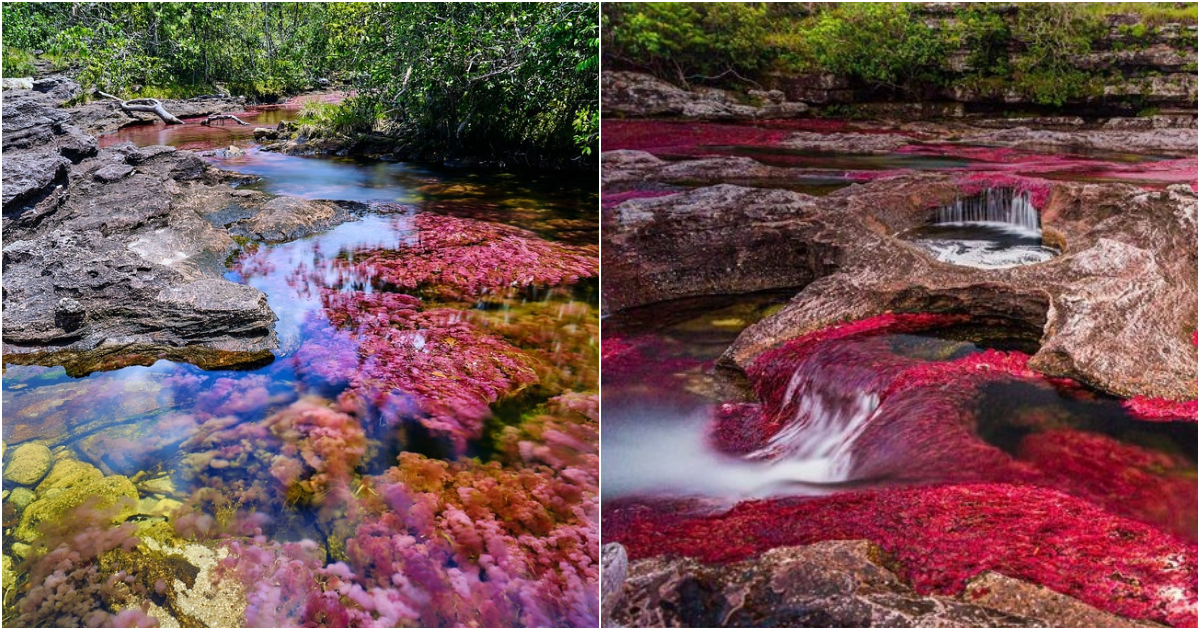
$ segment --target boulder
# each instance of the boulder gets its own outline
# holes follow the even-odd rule
[[[73,486],[55,494],[40,498],[32,503],[22,512],[19,524],[12,534],[15,539],[30,542],[41,536],[36,527],[43,522],[59,520],[70,510],[90,500],[94,502],[93,507],[100,510],[116,507],[111,522],[120,523],[136,513],[136,504],[139,497],[134,486],[126,477],[114,475]]]
[[[29,442],[18,446],[9,453],[8,459],[4,467],[3,479],[7,482],[27,486],[31,486],[38,483],[47,473],[51,469],[52,456],[48,447],[39,442]]]

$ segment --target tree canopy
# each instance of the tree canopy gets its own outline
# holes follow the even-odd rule
[[[57,69],[73,69],[84,86],[123,96],[183,97],[214,92],[221,86],[236,95],[271,98],[333,83],[356,94],[339,111],[325,114],[346,130],[402,134],[442,146],[545,153],[591,152],[597,144],[599,9],[595,3],[191,3],[7,3],[3,4],[4,76],[31,75],[35,53]]]

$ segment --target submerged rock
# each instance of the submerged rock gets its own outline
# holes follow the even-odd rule
[[[93,507],[98,510],[114,508],[115,512],[111,519],[113,523],[120,523],[137,512],[135,508],[138,497],[136,489],[126,477],[114,475],[78,484],[53,494],[49,493],[28,506],[21,515],[20,523],[13,532],[14,538],[25,541],[32,541],[39,537],[37,526],[44,522],[61,520],[70,510],[83,504],[90,499],[95,502]]]
[[[47,497],[55,493],[65,491],[77,486],[97,481],[104,477],[103,473],[98,469],[90,464],[74,459],[63,459],[55,464],[46,477],[36,488],[37,494],[42,497]]]
[[[38,483],[47,473],[51,469],[52,455],[49,448],[44,444],[37,442],[29,442],[21,445],[12,450],[4,467],[3,477],[5,481],[26,486],[31,486]]]

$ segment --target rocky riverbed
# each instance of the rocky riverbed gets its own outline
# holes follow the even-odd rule
[[[1195,624],[1196,212],[1195,118],[1190,116],[989,118],[900,116],[856,122],[809,118],[784,94],[751,94],[749,99],[713,90],[684,90],[647,77],[615,72],[606,77],[603,168],[604,370],[605,468],[605,615],[619,625],[1186,625]],[[1112,495],[1114,477],[1131,484]],[[1039,248],[1032,258],[1013,246]],[[670,447],[671,462],[653,453]]]

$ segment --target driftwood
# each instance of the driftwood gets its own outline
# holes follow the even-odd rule
[[[126,101],[96,89],[96,93],[103,97],[116,101],[124,112],[130,115],[134,112],[146,112],[155,114],[168,124],[185,124],[181,120],[169,113],[157,99],[149,98],[139,98]]]
[[[203,121],[200,123],[201,125],[210,126],[213,121],[225,119],[232,120],[243,126],[248,126],[248,124],[236,116],[231,114],[215,114],[209,116]]]

